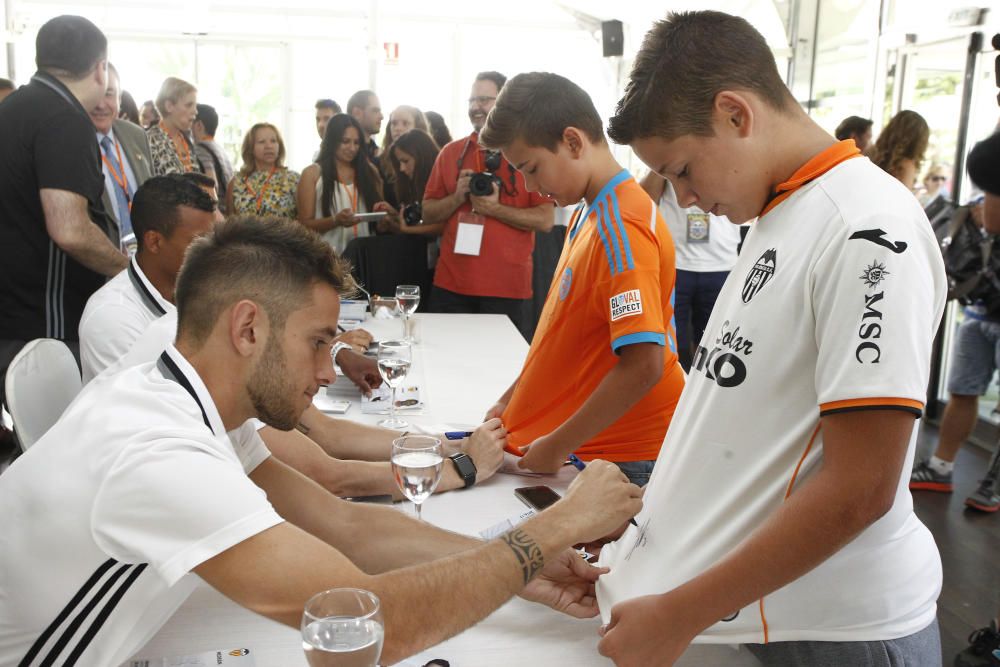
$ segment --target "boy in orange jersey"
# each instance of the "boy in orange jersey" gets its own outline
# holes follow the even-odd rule
[[[502,90],[480,136],[481,145],[502,151],[506,159],[523,174],[528,189],[545,193],[565,207],[581,201],[569,225],[565,245],[529,353],[519,377],[488,413],[501,416],[509,431],[509,449],[522,456],[519,466],[538,472],[555,472],[572,452],[584,461],[599,458],[615,462],[632,481],[643,486],[649,477],[684,384],[684,375],[677,361],[672,305],[675,276],[673,242],[655,205],[631,176],[615,161],[604,136],[599,115],[586,92],[564,77],[548,73],[531,73],[515,76]]]

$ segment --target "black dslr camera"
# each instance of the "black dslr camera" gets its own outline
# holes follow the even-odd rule
[[[406,226],[411,226],[420,225],[422,218],[422,204],[418,202],[416,203],[405,206],[403,210],[403,220]]]
[[[499,151],[488,151],[485,160],[485,171],[473,173],[470,177],[469,184],[470,194],[474,196],[488,196],[492,193],[494,182],[498,187],[502,186],[502,180],[494,173],[499,169],[502,159],[501,155]]]

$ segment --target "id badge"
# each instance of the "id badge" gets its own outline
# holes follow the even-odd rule
[[[690,244],[703,244],[709,242],[709,215],[706,213],[687,212],[687,242]]]
[[[485,225],[485,218],[481,215],[469,212],[463,212],[458,215],[458,225],[454,253],[475,256],[480,256],[483,233]]]

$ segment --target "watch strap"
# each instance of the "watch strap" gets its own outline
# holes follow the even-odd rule
[[[340,351],[347,349],[352,349],[352,345],[341,341],[337,341],[333,346],[331,350],[331,356],[335,364],[336,362],[336,358]]]
[[[458,452],[448,456],[452,462],[456,470],[464,483],[464,488],[468,488],[474,485],[476,480],[477,470],[474,462],[471,457],[463,452]]]

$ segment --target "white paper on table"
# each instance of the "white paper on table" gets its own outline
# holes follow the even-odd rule
[[[313,405],[322,412],[328,414],[343,414],[347,412],[351,405],[351,401],[347,399],[332,396],[324,391],[320,391],[313,398]]]
[[[409,429],[411,433],[421,435],[440,436],[445,433],[450,432],[470,432],[479,427],[476,425],[439,423],[433,423],[429,424],[411,424]]]
[[[535,511],[531,509],[527,509],[526,511],[515,517],[508,518],[489,527],[479,532],[479,534],[483,539],[488,540],[493,539],[507,532],[529,518],[535,515]]]
[[[484,225],[460,222],[459,221],[455,244],[455,253],[460,254],[476,256],[480,255]]]
[[[222,665],[226,667],[255,667],[256,663],[253,655],[250,649],[242,648],[240,649],[222,650],[202,653],[194,655],[149,659],[135,659],[128,662],[125,667],[206,667]]]
[[[392,393],[391,387],[384,383],[377,388],[373,389],[370,397],[362,395],[361,402],[361,413],[366,414],[388,414]],[[417,413],[423,409],[419,385],[412,384],[396,388],[396,413]]]

